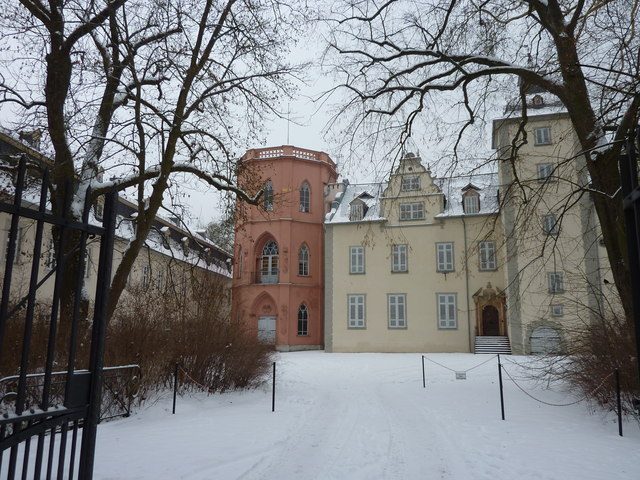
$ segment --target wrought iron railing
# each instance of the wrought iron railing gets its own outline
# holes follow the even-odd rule
[[[132,403],[136,397],[140,383],[141,371],[139,365],[128,365],[124,366],[108,367],[103,368],[103,385],[100,417],[101,421],[122,416],[126,417],[130,415]],[[13,409],[13,404],[17,397],[17,388],[20,375],[15,375],[0,378],[0,415],[8,415]],[[40,401],[45,383],[45,373],[40,373],[26,375],[26,382],[25,409],[41,409]],[[49,409],[63,406],[65,401],[65,386],[67,382],[67,371],[51,372],[50,397]],[[76,375],[87,372],[86,370],[75,370]]]

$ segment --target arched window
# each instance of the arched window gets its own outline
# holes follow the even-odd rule
[[[260,272],[261,274],[261,283],[277,283],[278,279],[278,246],[274,240],[270,240],[265,245],[262,251]]]
[[[309,184],[305,181],[300,188],[300,208],[299,206],[301,212],[306,212],[306,213],[310,212],[310,189]]]
[[[273,185],[271,181],[267,181],[264,188],[264,200],[263,204],[266,211],[273,211],[273,204],[274,190]]]
[[[301,276],[309,276],[309,250],[307,245],[303,244],[300,248],[299,252],[299,256],[298,275]]]
[[[305,304],[301,304],[298,311],[298,336],[308,336],[308,310]]]

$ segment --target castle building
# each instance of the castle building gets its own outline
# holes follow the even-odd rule
[[[327,154],[290,146],[281,147],[249,150],[240,160],[240,185],[265,189],[259,206],[240,204],[237,212],[235,262],[232,291],[232,318],[243,324],[265,344],[271,344],[281,351],[324,348],[324,220],[329,200],[327,186],[337,180],[336,165]]]
[[[234,308],[237,318],[256,330],[259,337],[281,349],[324,348],[329,352],[457,352],[534,354],[565,351],[575,330],[615,305],[615,291],[605,281],[608,265],[592,200],[588,192],[588,174],[567,112],[538,92],[528,99],[528,118],[523,130],[527,137],[514,150],[512,141],[523,122],[514,109],[506,109],[504,118],[493,121],[493,147],[496,151],[495,172],[436,178],[419,156],[406,152],[385,182],[362,184],[336,181],[335,166],[325,154],[288,147],[249,151],[243,159],[243,166],[255,165],[266,192],[261,207],[246,207],[247,218],[237,238]],[[311,210],[307,210],[305,198],[311,198]]]

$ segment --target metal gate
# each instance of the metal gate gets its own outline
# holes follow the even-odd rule
[[[0,308],[0,368],[13,371],[0,371],[1,376],[16,375],[15,390],[0,397],[0,478],[71,478],[92,479],[97,425],[99,421],[107,305],[111,274],[117,193],[106,195],[101,225],[89,221],[91,206],[88,193],[81,222],[55,216],[48,212],[48,169],[38,179],[27,173],[27,163],[24,155],[19,163],[12,187],[4,180],[3,188],[9,185],[13,203],[0,202],[0,215],[10,218],[5,253],[5,267]],[[85,265],[88,239],[100,244],[95,293],[92,314],[82,304],[89,295],[74,294],[69,318],[62,318],[60,305],[64,278],[64,267],[74,258],[80,259],[73,285],[73,293],[83,292],[85,287]],[[29,375],[42,375],[42,381],[34,401],[33,391],[29,389]],[[66,369],[65,382],[54,381],[54,370]],[[72,207],[72,200],[70,192],[65,201],[65,213]],[[50,292],[45,303],[41,298],[44,289]],[[79,365],[79,351],[83,352],[83,366]],[[57,229],[54,249],[52,228]],[[50,251],[42,244],[49,239]],[[84,310],[89,318],[80,318]],[[62,395],[54,389],[64,389]]]
[[[620,166],[621,184],[627,241],[632,292],[640,292],[640,187],[638,183],[638,155],[637,148],[640,148],[640,127],[628,141],[626,154],[620,156]],[[635,329],[638,370],[640,376],[640,295],[633,294],[633,312]]]

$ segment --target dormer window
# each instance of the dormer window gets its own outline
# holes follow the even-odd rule
[[[401,191],[405,192],[406,191],[415,191],[420,189],[420,177],[416,176],[409,177],[403,177],[401,184]]]
[[[476,214],[480,212],[480,195],[477,187],[470,184],[463,188],[462,203],[463,201],[463,210],[465,214]]]
[[[349,221],[359,221],[363,219],[364,215],[364,204],[362,203],[354,203],[350,205]]]
[[[465,195],[463,198],[463,206],[465,214],[472,214],[479,213],[480,209],[479,195]]]

